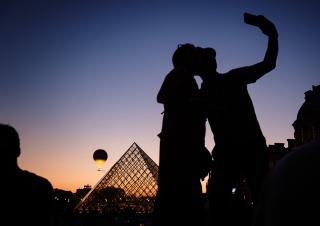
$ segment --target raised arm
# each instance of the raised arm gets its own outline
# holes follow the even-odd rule
[[[234,76],[238,79],[243,81],[247,83],[252,83],[261,77],[275,68],[278,54],[278,33],[276,28],[274,24],[262,15],[258,15],[258,16],[247,13],[244,13],[244,19],[245,23],[255,26],[259,27],[264,34],[268,36],[268,44],[266,52],[263,60],[256,64],[231,70],[227,74]]]

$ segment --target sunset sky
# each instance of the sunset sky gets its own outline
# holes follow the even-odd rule
[[[260,30],[243,22],[243,13],[263,14],[275,23],[279,32],[279,55],[277,68],[255,83],[250,85],[249,89],[261,127],[269,144],[276,142],[286,143],[286,139],[293,138],[293,123],[300,107],[304,101],[304,93],[320,83],[320,31],[319,27],[320,15],[320,3],[316,1],[294,1],[268,0],[262,1],[244,0],[194,1],[160,0],[104,0],[85,1],[39,0],[4,1],[0,2],[0,122],[10,124],[20,133],[22,153],[18,161],[21,168],[31,171],[50,180],[54,187],[74,191],[86,184],[94,185],[135,141],[157,164],[159,159],[159,140],[157,136],[161,128],[163,107],[156,102],[156,96],[165,76],[172,68],[171,57],[178,44],[188,42],[198,46],[215,48],[217,52],[218,72],[225,72],[236,67],[250,65],[263,59],[267,43],[267,39]],[[107,150],[109,157],[102,172],[97,171],[98,167],[93,160],[93,151],[100,148]],[[206,142],[209,149],[213,147],[212,134],[208,126]]]

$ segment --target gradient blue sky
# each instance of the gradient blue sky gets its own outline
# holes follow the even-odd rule
[[[320,36],[319,28],[320,14],[320,4],[316,1],[281,1],[277,0],[261,1],[246,0],[192,1],[159,0],[151,1],[132,0],[62,1],[29,0],[0,2],[0,100],[1,106],[0,121],[14,126],[21,135],[22,154],[19,160],[20,167],[34,172],[49,179],[55,187],[74,191],[86,184],[94,185],[135,141],[157,164],[159,155],[159,140],[157,136],[161,129],[162,115],[162,106],[156,102],[156,95],[166,74],[172,69],[171,56],[177,44],[189,42],[202,47],[213,47],[217,50],[218,71],[225,72],[236,67],[254,64],[263,58],[268,39],[256,28],[245,24],[243,20],[243,12],[266,15],[277,25],[279,32],[279,44],[280,48],[277,68],[249,87],[259,121],[268,143],[281,142],[286,143],[286,138],[293,138],[292,124],[300,107],[304,101],[304,92],[311,89],[313,85],[320,84],[319,68]],[[104,172],[98,172],[92,157],[94,150],[100,148],[105,149],[109,155]],[[208,149],[213,147],[212,134],[208,127],[207,140]]]

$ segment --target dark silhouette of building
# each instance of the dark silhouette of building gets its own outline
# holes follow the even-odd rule
[[[61,189],[55,188],[54,191],[54,219],[54,225],[60,226],[67,225],[72,225],[73,210],[76,204],[75,194],[70,191],[63,190]]]
[[[297,118],[293,124],[294,130],[294,141],[290,141],[295,146],[299,146],[308,142],[315,139],[320,138],[320,85],[316,86],[312,86],[312,90],[305,91],[305,101],[300,108],[297,115]]]
[[[276,165],[277,161],[281,159],[288,151],[289,150],[286,146],[285,148],[285,143],[276,143],[268,145],[268,149],[270,157],[269,162],[270,160],[270,169],[271,169]]]
[[[91,185],[87,184],[82,188],[79,188],[76,190],[75,197],[77,203],[79,203],[81,200],[82,199],[86,196],[88,192],[92,189]]]
[[[290,152],[294,147],[300,146],[309,142],[320,138],[320,85],[313,85],[311,90],[305,91],[305,102],[303,103],[298,111],[296,120],[294,121],[292,125],[294,129],[294,139],[287,139],[288,144],[286,148],[284,143],[276,143],[268,146],[269,151],[270,155],[270,164],[273,168],[277,162],[279,160],[286,154]]]

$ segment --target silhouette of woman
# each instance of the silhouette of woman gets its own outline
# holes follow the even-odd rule
[[[159,170],[158,191],[156,205],[157,222],[161,225],[203,225],[205,219],[202,198],[202,189],[200,179],[202,176],[196,159],[200,152],[204,150],[205,127],[206,117],[199,101],[199,90],[194,75],[198,72],[199,62],[199,54],[197,48],[193,45],[188,43],[178,47],[174,53],[172,58],[174,69],[167,74],[157,96],[157,101],[164,105],[164,111],[161,134],[159,134],[160,140],[160,153]]]

